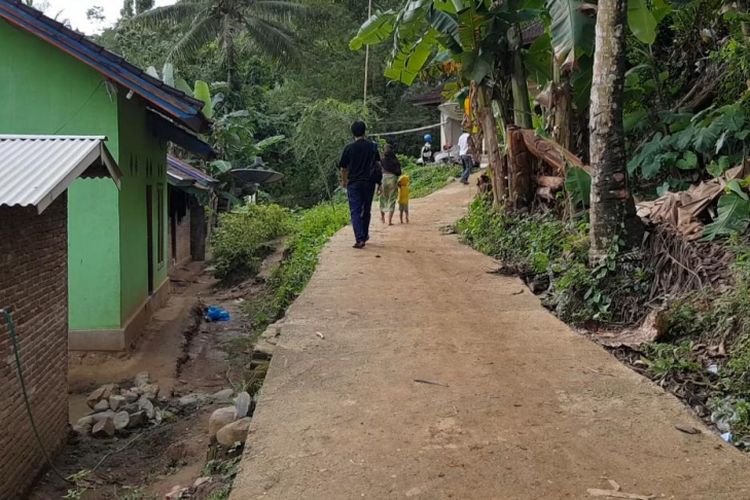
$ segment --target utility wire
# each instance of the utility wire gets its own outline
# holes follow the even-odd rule
[[[396,135],[400,135],[428,130],[440,127],[443,124],[439,123],[435,124],[411,129],[388,132],[369,134],[368,135],[372,137],[379,137]]]

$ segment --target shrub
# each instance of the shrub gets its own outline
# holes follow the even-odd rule
[[[272,277],[271,283],[275,291],[274,298],[274,308],[279,311],[283,311],[303,290],[315,270],[320,252],[327,241],[340,229],[348,223],[349,219],[348,206],[344,203],[322,203],[312,208],[304,211],[296,218],[294,231],[288,247],[288,256]]]
[[[544,299],[545,305],[554,310],[562,320],[577,324],[593,320],[600,322],[632,322],[642,309],[651,279],[636,256],[621,255],[616,244],[604,264],[594,269],[588,268],[588,223],[584,221],[565,223],[550,213],[519,214],[493,210],[487,197],[477,197],[470,205],[469,214],[457,224],[457,229],[465,241],[478,250],[496,258],[523,275],[546,275],[551,285]]]
[[[292,227],[292,220],[290,211],[275,204],[269,205],[247,205],[220,215],[217,228],[212,238],[212,248],[217,277],[224,279],[237,274],[246,274],[256,272],[261,261],[268,251],[268,242],[289,233]]]

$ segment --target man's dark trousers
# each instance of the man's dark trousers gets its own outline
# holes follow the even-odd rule
[[[352,224],[355,236],[356,242],[366,242],[369,238],[369,228],[371,217],[371,208],[374,195],[374,186],[372,182],[365,180],[349,183],[347,187],[347,192]]]
[[[463,167],[463,171],[460,180],[461,183],[467,184],[473,165],[473,158],[469,155],[461,155],[460,158]]]

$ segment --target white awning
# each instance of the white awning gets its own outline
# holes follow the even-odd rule
[[[40,214],[79,177],[111,177],[119,189],[122,174],[105,146],[106,137],[102,136],[11,135],[0,135],[0,206],[35,206]]]

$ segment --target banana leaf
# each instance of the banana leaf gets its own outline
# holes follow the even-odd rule
[[[356,36],[348,43],[351,50],[359,50],[365,45],[376,45],[389,38],[393,31],[396,14],[391,10],[376,13],[362,24]]]
[[[565,188],[575,206],[579,206],[588,207],[590,201],[591,177],[588,173],[579,167],[572,167],[567,171],[565,182]]]
[[[211,119],[213,116],[213,107],[212,102],[211,95],[208,83],[204,81],[200,80],[196,80],[194,86],[194,96],[195,98],[204,102],[204,106],[202,110],[205,117]]]
[[[594,29],[594,20],[581,11],[583,2],[576,0],[546,0],[546,6],[551,18],[550,25],[551,40],[555,58],[562,69],[573,69],[577,64],[577,58],[582,53],[590,55],[593,51]]]
[[[747,195],[739,186],[738,181],[730,181],[727,187],[727,192],[719,200],[717,210],[718,214],[715,220],[704,227],[702,241],[712,241],[718,237],[744,233],[747,229],[750,222],[750,202]]]
[[[629,27],[634,36],[643,43],[650,45],[654,43],[656,36],[656,30],[657,22],[654,16],[648,7],[645,0],[628,0],[627,14]]]

